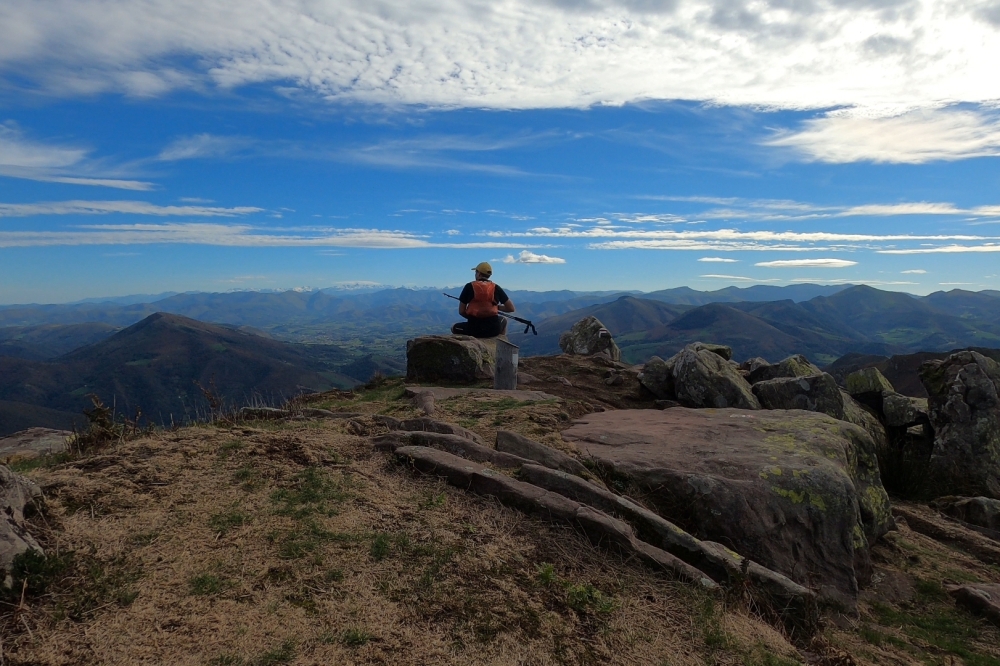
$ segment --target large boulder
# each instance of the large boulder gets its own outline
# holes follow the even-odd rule
[[[748,412],[731,409],[686,409],[680,407],[664,411],[622,410],[592,414],[576,422],[562,435],[605,471],[615,486],[641,494],[654,510],[700,538],[716,541],[819,592],[821,598],[852,609],[856,604],[859,584],[871,575],[870,545],[893,526],[889,500],[881,484],[872,438],[862,428],[819,413],[794,410]]]
[[[673,375],[673,358],[669,363],[657,356],[652,356],[643,366],[638,376],[641,385],[650,391],[656,397],[662,399],[675,399],[675,393]]]
[[[0,586],[9,587],[11,583],[10,567],[15,557],[30,549],[42,552],[40,546],[27,531],[25,520],[25,511],[32,503],[41,498],[41,492],[37,485],[24,477],[14,473],[6,466],[0,465]]]
[[[696,343],[688,346],[665,363],[671,366],[675,398],[685,406],[698,407],[713,407],[718,408],[733,407],[743,409],[759,409],[760,405],[749,384],[740,374],[737,368],[716,351]]]
[[[759,401],[763,409],[798,409],[824,413],[838,419],[844,420],[844,401],[841,391],[833,377],[826,373],[802,377],[786,377],[762,381],[753,385],[752,390]]]
[[[577,322],[570,330],[565,332],[560,336],[559,345],[564,353],[574,355],[593,355],[603,352],[607,353],[612,361],[620,361],[621,353],[610,332],[596,317],[588,316]]]
[[[454,335],[436,335],[420,337],[407,341],[407,371],[406,380],[411,381],[437,381],[455,383],[474,383],[480,380],[493,378],[495,369],[495,358],[489,347],[479,339],[470,336]]]
[[[983,497],[943,497],[933,501],[932,506],[947,515],[972,525],[1000,532],[1000,500]]]
[[[929,419],[934,432],[934,441],[930,462],[930,470],[941,494],[983,496],[1000,500],[1000,392],[1000,364],[974,351],[961,351],[941,360],[928,361],[921,366],[921,380],[928,393]]]
[[[778,378],[801,377],[815,375],[823,372],[803,355],[792,355],[775,364],[756,365],[749,373],[749,380],[751,384]]]
[[[658,398],[676,400],[691,407],[734,407],[759,410],[760,406],[749,385],[731,358],[732,353],[729,347],[696,342],[688,345],[680,352],[665,361],[655,356],[648,361],[639,375],[639,382]]]

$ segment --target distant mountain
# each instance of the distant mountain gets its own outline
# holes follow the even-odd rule
[[[939,312],[959,317],[975,319],[984,319],[995,322],[1000,322],[1000,292],[992,291],[973,292],[957,289],[946,292],[942,291],[932,293],[920,300]]]
[[[520,333],[524,326],[519,327],[516,322],[509,322],[508,336],[514,343],[520,345],[522,355],[536,355],[560,353],[558,342],[560,335],[585,316],[595,316],[616,336],[626,336],[632,333],[639,333],[662,326],[672,321],[689,308],[631,296],[621,296],[614,301],[595,305],[545,319],[538,327],[538,336]]]
[[[818,296],[830,296],[851,287],[853,285],[831,285],[798,284],[786,286],[758,285],[743,288],[737,287],[729,287],[714,291],[704,292],[694,290],[687,287],[682,287],[646,293],[642,297],[676,304],[701,305],[712,303],[755,302],[786,300],[797,302],[809,300]]]
[[[98,342],[108,337],[118,330],[115,326],[101,323],[84,323],[64,325],[52,324],[23,327],[0,327],[0,356],[11,356],[28,360],[43,360],[58,357],[80,347]]]
[[[515,340],[528,353],[554,353],[559,334],[581,318],[593,313],[610,329],[628,362],[641,362],[653,355],[665,357],[673,354],[690,342],[703,341],[730,345],[739,360],[758,355],[774,362],[794,353],[803,353],[819,364],[828,363],[850,352],[888,357],[892,355],[922,351],[936,352],[962,347],[1000,347],[1000,325],[988,320],[998,299],[991,297],[960,299],[954,295],[930,301],[905,294],[858,285],[799,303],[791,299],[764,302],[744,301],[707,304],[685,310],[658,322],[644,320],[641,313],[650,299],[629,297],[615,301],[614,315],[607,305],[584,308],[540,321],[538,341]],[[959,317],[939,309],[943,300],[962,313]]]
[[[184,421],[206,411],[208,405],[199,386],[209,388],[229,404],[241,405],[253,401],[276,402],[300,393],[354,385],[358,381],[337,373],[335,363],[347,361],[349,356],[336,346],[289,344],[171,314],[157,313],[99,343],[82,348],[49,362],[36,362],[6,357],[0,359],[0,400],[7,409],[0,410],[0,436],[26,426],[11,415],[39,413],[46,420],[30,425],[51,425],[55,411],[71,422],[88,405],[87,394],[93,393],[127,413],[140,407],[149,419],[157,422]]]

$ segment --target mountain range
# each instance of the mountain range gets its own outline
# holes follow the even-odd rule
[[[80,424],[83,409],[91,405],[91,393],[130,417],[140,408],[148,420],[162,424],[183,423],[206,413],[210,405],[203,391],[209,390],[226,405],[275,404],[304,391],[310,392],[353,386],[359,382],[336,371],[337,367],[351,357],[336,346],[289,343],[172,314],[157,313],[105,339],[53,359],[38,361],[0,355],[0,436],[36,425],[65,428]]]
[[[77,422],[91,392],[128,410],[140,407],[157,422],[184,421],[208,408],[200,387],[212,385],[230,403],[278,399],[306,389],[347,388],[367,380],[374,373],[399,374],[405,366],[405,340],[421,335],[446,332],[457,316],[457,304],[435,289],[381,289],[377,290],[199,293],[170,295],[149,304],[130,297],[56,305],[0,306],[0,435],[31,425],[65,427]],[[951,290],[920,297],[863,286],[796,285],[787,287],[760,286],[701,292],[685,287],[643,294],[634,292],[510,291],[519,315],[534,321],[539,335],[530,335],[513,321],[507,334],[524,356],[559,353],[558,337],[584,316],[595,315],[613,333],[626,361],[639,363],[654,355],[668,357],[687,344],[698,340],[730,345],[739,360],[759,355],[772,362],[800,352],[821,366],[852,353],[841,365],[880,364],[889,373],[895,372],[889,357],[938,353],[965,347],[1000,348],[1000,292]],[[901,361],[900,377],[913,374],[918,361]]]

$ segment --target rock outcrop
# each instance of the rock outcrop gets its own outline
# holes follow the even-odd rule
[[[1000,500],[983,497],[943,497],[933,501],[932,506],[946,515],[971,525],[1000,532]]]
[[[824,373],[801,377],[785,377],[761,381],[753,384],[752,391],[759,401],[763,409],[797,409],[825,413],[837,419],[844,420],[844,400],[839,387],[831,375]]]
[[[68,448],[68,444],[73,433],[68,431],[37,427],[24,430],[5,437],[0,438],[0,461],[15,458],[25,459],[65,452]]]
[[[1000,394],[1000,365],[975,351],[963,351],[951,355],[945,359],[926,362],[921,368],[921,379],[929,395],[929,420],[934,432],[933,450],[930,459],[930,471],[941,494],[989,497],[1000,500]]]
[[[1000,585],[992,584],[973,583],[964,585],[952,585],[947,588],[950,595],[956,600],[956,604],[963,607],[977,615],[981,615],[1000,628]]]
[[[620,361],[621,353],[610,332],[596,317],[588,316],[574,324],[570,330],[562,334],[559,339],[559,345],[565,354],[582,355],[593,355],[605,352],[612,361]]]
[[[8,467],[0,465],[0,585],[10,587],[10,566],[15,557],[31,549],[41,551],[40,546],[28,532],[25,523],[25,513],[32,503],[41,499],[41,491],[35,483],[11,471]]]
[[[743,377],[736,366],[730,362],[731,350],[727,347],[694,342],[666,361],[654,356],[644,367],[639,379],[644,386],[660,399],[672,399],[691,407],[759,409],[760,405],[749,384]]]
[[[455,383],[473,383],[485,379],[490,379],[494,376],[495,364],[494,356],[489,347],[480,340],[470,336],[451,335],[447,336],[434,335],[421,337],[407,341],[407,373],[406,377],[408,381],[437,381]]]
[[[756,365],[749,373],[749,380],[751,384],[772,379],[809,376],[819,374],[823,372],[803,355],[792,355],[775,364]]]
[[[872,438],[862,428],[818,413],[800,411],[757,411],[673,408],[665,411],[625,410],[592,414],[577,422],[562,435],[624,488],[633,487],[662,515],[701,538],[719,542],[819,593],[820,597],[852,609],[857,602],[858,582],[867,580],[871,572],[869,546],[893,526],[888,498],[881,484]]]

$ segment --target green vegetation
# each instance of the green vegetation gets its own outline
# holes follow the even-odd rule
[[[234,509],[229,511],[213,514],[210,519],[209,524],[213,530],[223,535],[232,529],[242,526],[250,522],[250,516]]]
[[[370,633],[363,629],[357,628],[349,628],[341,634],[340,640],[345,646],[352,647],[359,647],[364,645],[371,641],[373,637]]]
[[[215,595],[220,593],[229,587],[230,582],[214,574],[201,574],[193,577],[189,582],[190,588],[190,593],[194,595]]]
[[[334,505],[341,503],[350,496],[348,490],[350,483],[349,477],[343,476],[336,480],[326,471],[316,467],[307,467],[295,477],[293,487],[276,490],[271,496],[272,502],[279,505],[275,512],[279,515],[290,516],[299,519],[315,514],[330,516],[335,514]]]

